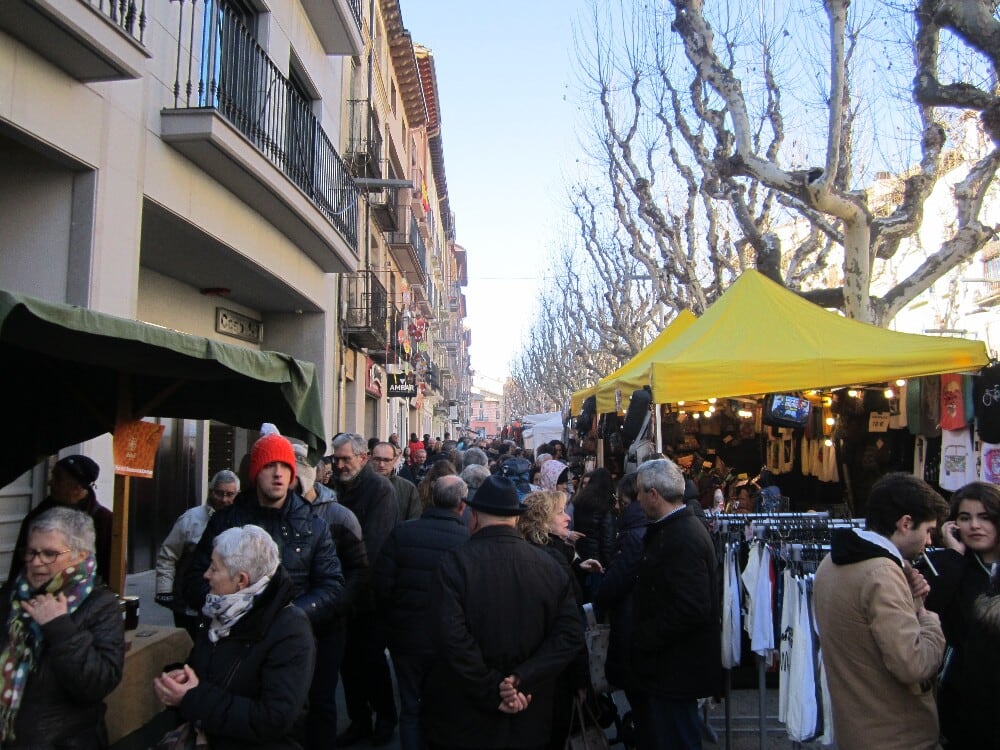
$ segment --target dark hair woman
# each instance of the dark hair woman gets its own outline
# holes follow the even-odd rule
[[[582,489],[575,494],[572,501],[574,530],[584,535],[576,540],[576,550],[582,559],[597,559],[603,567],[607,567],[613,554],[616,534],[614,512],[615,496],[612,475],[606,468],[598,468],[590,472],[588,481]],[[596,587],[599,581],[589,575],[585,582],[585,590],[590,594]]]
[[[946,639],[952,650],[940,680],[938,698],[941,729],[951,747],[1000,747],[995,738],[985,737],[970,709],[983,710],[989,718],[988,725],[996,725],[992,712],[1000,695],[1000,683],[993,679],[989,689],[971,676],[971,672],[984,664],[985,655],[967,653],[970,626],[976,618],[976,602],[989,588],[992,568],[1000,559],[1000,488],[984,482],[973,482],[955,491],[950,501],[949,520],[941,526],[941,550],[927,553],[931,565],[923,561],[918,566],[931,587],[924,606],[939,614]],[[981,626],[977,630],[980,643],[990,641],[983,637],[985,631]],[[1000,632],[992,640],[992,648],[1000,648]],[[992,726],[989,733],[1000,731]],[[994,608],[1000,607],[999,599]]]
[[[4,748],[98,748],[107,746],[103,699],[119,684],[123,671],[125,648],[123,618],[114,594],[96,583],[95,528],[90,516],[70,508],[55,507],[34,518],[28,527],[21,572],[0,592],[0,616],[5,625],[0,642],[0,745]]]

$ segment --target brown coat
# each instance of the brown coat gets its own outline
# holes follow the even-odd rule
[[[814,590],[815,611],[833,710],[835,739],[840,750],[930,750],[938,747],[938,719],[931,683],[940,666],[946,643],[936,614],[923,609],[919,614],[900,562],[874,551],[869,558],[846,564],[835,564],[837,546],[834,542],[834,553],[824,560],[817,571]],[[874,546],[855,538],[853,547],[862,544]]]

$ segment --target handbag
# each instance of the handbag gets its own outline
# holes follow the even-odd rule
[[[597,721],[587,703],[578,696],[574,696],[568,735],[564,744],[564,750],[609,750],[609,741],[603,730],[597,725]]]
[[[597,623],[592,604],[588,603],[583,606],[587,621],[587,626],[584,634],[589,657],[588,659],[591,684],[595,693],[601,694],[610,692],[610,687],[606,677],[605,672],[610,636],[610,625]]]
[[[207,738],[204,732],[192,722],[186,721],[174,729],[167,732],[159,741],[154,750],[206,750],[210,747]]]

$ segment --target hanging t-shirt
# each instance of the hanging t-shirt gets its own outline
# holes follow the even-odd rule
[[[909,380],[907,386],[906,401],[907,425],[911,434],[937,437],[940,433],[940,376],[930,376]]]
[[[722,662],[723,669],[731,669],[737,667],[741,660],[741,617],[739,579],[737,562],[738,554],[738,545],[727,545],[724,565],[723,592]]]
[[[942,430],[942,449],[938,484],[943,489],[954,491],[959,489],[969,483],[976,480],[975,459],[973,451],[971,438],[968,428],[957,430]]]
[[[940,376],[941,389],[940,400],[940,425],[943,430],[959,430],[966,426],[968,422],[965,411],[965,400],[963,392],[963,379],[961,375],[953,373]]]
[[[782,600],[782,606],[779,651],[779,690],[778,721],[786,724],[791,690],[790,686],[792,651],[795,634],[794,632],[798,616],[797,608],[798,602],[797,589],[794,578],[790,569],[786,568],[783,574],[784,589]]]
[[[978,376],[974,378],[973,392],[975,415],[978,432],[985,443],[1000,443],[1000,363],[983,368]]]
[[[914,454],[913,475],[922,478],[925,476],[925,467],[927,456],[927,438],[921,435],[915,437]]]
[[[894,429],[907,428],[907,416],[906,407],[908,383],[904,383],[903,385],[896,388],[896,396],[889,400],[889,407],[890,415],[889,428]]]
[[[983,442],[981,446],[979,479],[984,482],[995,484],[1000,484],[1000,444]]]
[[[807,582],[803,579],[796,579],[796,594],[798,598],[796,623],[793,642],[790,679],[793,698],[788,705],[787,732],[790,739],[796,742],[804,742],[812,739],[816,733],[817,717],[818,712],[813,655],[814,651],[809,612],[810,608]]]

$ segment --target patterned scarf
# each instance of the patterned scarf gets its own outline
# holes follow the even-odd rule
[[[265,575],[256,582],[246,588],[231,594],[221,595],[208,593],[202,612],[207,617],[211,618],[208,630],[208,636],[211,642],[215,643],[229,635],[232,628],[239,620],[249,612],[253,605],[255,597],[264,591],[271,579],[270,575]]]
[[[55,594],[62,593],[66,595],[68,612],[74,613],[94,589],[96,562],[94,555],[90,555],[80,563],[68,567],[56,575],[39,590],[32,590],[22,571],[15,581],[11,593],[11,603],[7,626],[9,642],[0,655],[0,743],[14,740],[14,725],[29,675],[36,667],[43,640],[42,628],[23,608],[22,603],[41,593]]]

